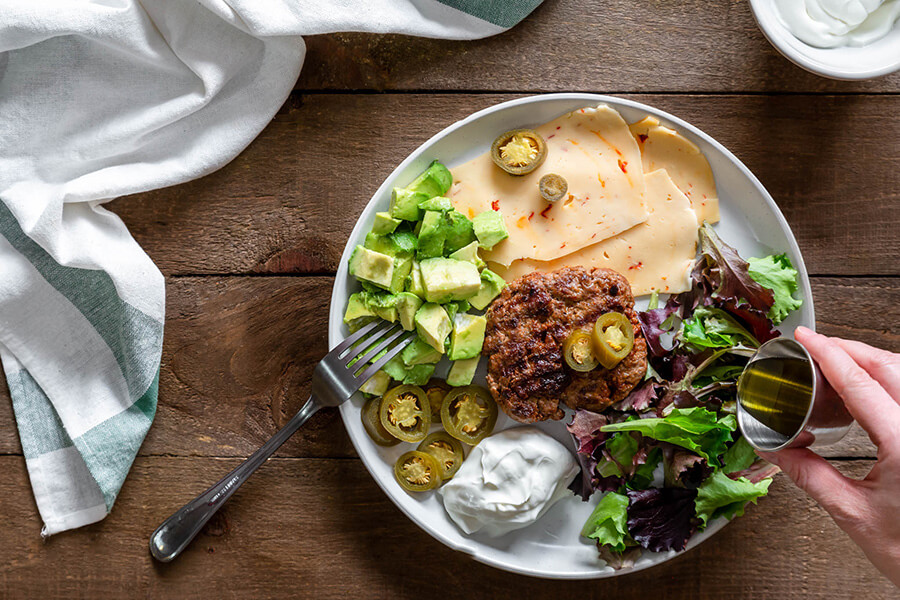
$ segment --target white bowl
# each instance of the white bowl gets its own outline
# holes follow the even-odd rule
[[[387,210],[393,185],[405,185],[436,159],[454,167],[488,150],[497,132],[544,123],[574,109],[605,103],[619,111],[629,123],[651,114],[695,143],[710,161],[720,200],[721,221],[715,226],[719,236],[746,257],[786,252],[799,273],[799,293],[804,305],[783,323],[780,330],[788,332],[798,325],[815,328],[811,289],[800,251],[788,225],[767,190],[738,159],[711,137],[677,117],[643,104],[614,97],[583,93],[541,95],[516,99],[481,110],[441,131],[409,155],[387,178],[371,199],[350,235],[337,272],[330,306],[328,340],[332,349],[349,333],[341,321],[349,294],[359,288],[346,269],[350,254],[372,225],[375,212]],[[560,501],[533,525],[497,538],[463,534],[450,519],[435,493],[407,494],[394,479],[391,467],[402,453],[413,448],[409,443],[387,448],[376,446],[362,426],[360,415],[363,399],[355,397],[339,407],[345,427],[364,465],[389,498],[414,522],[444,544],[489,565],[517,573],[555,579],[583,579],[613,577],[645,569],[678,556],[675,551],[657,553],[645,552],[632,568],[616,571],[598,560],[596,546],[579,536],[579,531],[601,495],[596,493],[588,504],[572,495]],[[561,422],[544,422],[536,425],[572,449],[572,439]],[[728,524],[720,517],[688,541],[687,550],[698,545]],[[501,413],[495,431],[518,425]],[[476,383],[484,384],[485,364],[476,373]],[[647,308],[646,296],[636,302],[639,309]],[[386,555],[394,549],[384,548]]]
[[[781,19],[774,0],[750,0],[751,9],[760,29],[771,44],[784,56],[799,66],[818,75],[839,80],[858,80],[869,79],[889,74],[900,69],[900,24],[895,25],[889,34],[877,41],[861,47],[816,48],[797,39],[788,29]]]

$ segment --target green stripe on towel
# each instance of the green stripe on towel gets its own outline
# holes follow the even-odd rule
[[[503,28],[509,28],[517,24],[541,4],[542,0],[437,0],[442,4],[446,5]]]

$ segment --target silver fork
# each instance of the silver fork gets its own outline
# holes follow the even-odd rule
[[[150,553],[159,561],[168,562],[177,557],[217,511],[258,468],[320,408],[338,406],[351,397],[362,385],[412,341],[414,334],[384,321],[375,321],[366,325],[343,341],[320,361],[313,373],[310,398],[292,419],[260,448],[240,465],[218,482],[177,511],[160,525],[150,537]],[[365,366],[383,351],[387,353]]]

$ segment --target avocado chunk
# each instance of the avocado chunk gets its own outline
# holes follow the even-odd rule
[[[434,364],[440,361],[442,354],[437,351],[421,338],[416,338],[413,342],[406,347],[401,353],[401,357],[403,361],[407,366],[411,366],[419,364]]]
[[[401,220],[391,217],[389,212],[377,212],[374,221],[371,232],[380,235],[386,235],[394,232],[401,222]]]
[[[415,314],[423,303],[423,300],[416,295],[409,292],[403,292],[397,295],[396,308],[397,306],[399,320],[404,330],[411,331],[415,330]]]
[[[417,248],[417,235],[406,229],[401,229],[403,230],[396,231],[390,236],[396,247],[400,253],[410,255],[414,254]]]
[[[367,306],[366,292],[356,292],[349,297],[347,306],[343,320],[346,325],[352,321],[359,318],[376,316],[375,312]]]
[[[364,243],[365,248],[384,254],[393,258],[401,251],[399,247],[390,235],[380,235],[370,231],[366,236]]]
[[[479,246],[477,241],[474,241],[466,246],[450,254],[449,258],[462,261],[470,262],[476,265],[479,270],[486,266],[485,263],[478,254],[478,248]]]
[[[490,250],[498,243],[508,237],[508,234],[502,214],[498,211],[491,210],[482,212],[475,216],[473,220],[474,233],[478,240],[480,246],[486,250]]]
[[[421,217],[421,211],[418,206],[419,203],[429,198],[427,195],[404,188],[395,187],[392,192],[392,196],[390,202],[389,213],[392,218],[410,221],[418,221]]]
[[[426,199],[438,196],[442,196],[448,192],[452,183],[452,175],[448,169],[442,164],[436,160],[430,164],[428,168],[406,187],[407,190],[424,195]]]
[[[506,283],[499,275],[488,269],[484,269],[481,273],[481,284],[477,293],[469,299],[470,304],[477,310],[483,310],[500,294]]]
[[[394,259],[394,269],[389,290],[393,293],[398,293],[402,292],[412,268],[413,259],[411,255],[401,254]]]
[[[384,320],[391,322],[396,322],[399,318],[399,314],[397,305],[398,299],[397,295],[383,292],[375,292],[367,294],[366,299],[366,305],[375,315]]]
[[[452,324],[445,310],[439,304],[428,302],[423,305],[417,312],[415,316],[416,329],[419,336],[428,344],[438,352],[444,354],[444,343],[452,329]]]
[[[382,370],[379,370],[359,388],[362,393],[377,396],[383,396],[387,391],[391,381],[391,377]]]
[[[448,316],[452,323],[456,315],[459,311],[459,306],[454,302],[448,302],[450,303],[443,304],[443,306],[448,315]]]
[[[362,280],[368,281],[381,287],[389,288],[393,279],[394,264],[393,257],[358,245],[351,255],[349,262],[349,270],[350,274]]]
[[[481,278],[475,265],[468,262],[445,258],[430,258],[420,262],[421,273],[427,301],[443,303],[455,300],[466,300],[478,292],[481,284]]]
[[[426,258],[439,257],[443,255],[445,241],[444,228],[444,218],[443,213],[436,211],[426,211],[422,220],[417,240],[418,247],[417,254],[417,258],[421,259]]]
[[[433,375],[436,368],[436,364],[420,364],[418,365],[411,366],[406,369],[406,374],[402,381],[403,384],[421,386],[426,384]]]
[[[424,201],[419,204],[419,208],[423,210],[430,211],[446,212],[452,210],[452,205],[450,199],[442,196],[437,196]]]
[[[423,299],[425,298],[425,291],[424,284],[422,280],[420,264],[419,262],[414,260],[408,280],[406,290],[412,293]]]
[[[466,246],[476,240],[473,223],[463,214],[455,210],[452,210],[442,214],[444,215],[444,252],[448,254],[452,253]]]
[[[407,368],[400,357],[400,354],[390,359],[384,366],[382,370],[390,376],[394,380],[401,381],[407,376]]]
[[[451,386],[457,387],[469,385],[472,381],[480,360],[480,355],[469,359],[454,361],[451,366],[448,375],[446,379],[446,383]]]
[[[454,361],[474,358],[481,353],[486,327],[486,318],[482,316],[471,315],[464,313],[457,313],[453,321],[453,327],[448,357]]]

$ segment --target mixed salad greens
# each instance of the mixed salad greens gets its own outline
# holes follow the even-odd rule
[[[644,548],[653,551],[682,550],[691,535],[719,517],[742,516],[746,505],[765,495],[777,468],[759,459],[737,430],[735,394],[737,379],[750,356],[760,344],[779,335],[774,326],[802,304],[795,296],[798,274],[785,254],[744,261],[733,248],[722,242],[707,223],[700,228],[700,255],[691,276],[692,290],[672,297],[661,308],[655,295],[648,310],[638,314],[648,346],[648,371],[644,382],[604,415],[578,410],[568,428],[577,443],[582,472],[572,487],[585,501],[595,492],[606,492],[583,527],[582,535],[596,541],[602,558],[615,568],[630,566]]]

